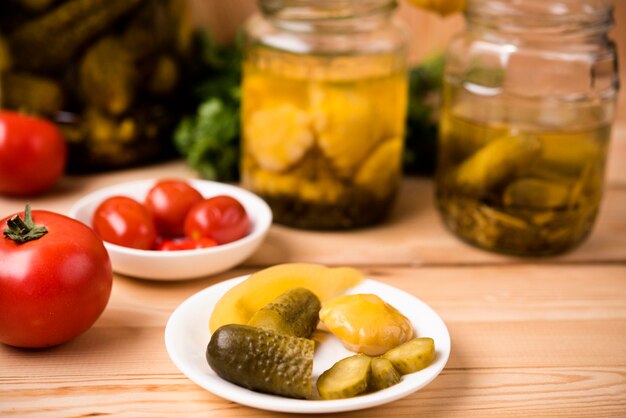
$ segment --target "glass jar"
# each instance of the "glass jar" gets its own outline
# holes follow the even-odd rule
[[[407,97],[407,35],[392,17],[397,2],[390,0],[259,0],[262,15],[255,15],[247,24],[242,93],[242,129],[243,133],[241,175],[243,185],[264,198],[272,208],[276,222],[291,226],[312,229],[348,229],[378,223],[387,215],[399,187]]]
[[[58,123],[69,146],[69,171],[76,172],[112,169],[149,162],[172,154],[171,133],[181,114],[186,100],[182,95],[186,69],[189,65],[192,31],[187,0],[13,0],[0,11],[0,104],[2,108],[16,109],[46,117]]]
[[[618,87],[616,49],[607,34],[612,25],[612,8],[609,0],[469,0],[466,12],[466,30],[451,40],[447,51],[436,184],[437,203],[446,225],[463,240],[489,250],[519,255],[549,255],[563,252],[582,242],[592,229],[602,195],[605,164]]]

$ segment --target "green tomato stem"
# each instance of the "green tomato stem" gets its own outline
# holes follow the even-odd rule
[[[4,236],[14,241],[19,244],[22,244],[29,241],[38,239],[49,232],[45,226],[37,225],[33,221],[29,203],[25,205],[24,217],[23,221],[19,216],[19,214],[15,215],[7,221],[7,227],[4,231]]]

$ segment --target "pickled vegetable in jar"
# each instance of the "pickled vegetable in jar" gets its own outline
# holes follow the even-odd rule
[[[243,154],[241,167],[243,184],[264,198],[271,205],[276,222],[295,227],[317,229],[343,229],[367,226],[383,221],[393,203],[400,181],[407,94],[406,36],[391,18],[396,2],[388,0],[361,1],[357,0],[327,1],[261,0],[262,16],[255,16],[247,24],[247,43],[243,68],[242,109]]]
[[[502,0],[470,0],[466,11],[467,29],[451,41],[447,53],[436,187],[437,203],[446,225],[463,240],[488,250],[526,256],[558,254],[572,248],[584,240],[592,229],[602,196],[605,165],[618,86],[615,48],[606,35],[612,23],[612,10],[609,2],[602,0],[524,0],[514,3]]]
[[[191,55],[192,28],[186,0],[12,0],[3,6],[0,15],[0,106],[39,115],[58,123],[69,146],[69,171],[76,172],[113,169],[151,162],[172,153],[171,133],[185,106],[186,98],[182,93]]]

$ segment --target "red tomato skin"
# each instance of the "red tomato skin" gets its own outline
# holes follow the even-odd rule
[[[219,195],[202,201],[194,205],[189,212],[185,220],[184,232],[187,237],[196,240],[202,237],[208,237],[213,239],[219,244],[225,244],[242,238],[249,233],[251,225],[249,218],[242,204],[231,196]]]
[[[67,159],[67,146],[58,128],[52,122],[10,111],[0,111],[0,193],[9,195],[22,196],[31,196],[43,193],[51,188],[63,174]]]
[[[99,237],[87,226],[75,220],[53,212],[32,210],[34,222],[47,227],[48,233],[39,239],[19,244],[8,238],[0,237],[0,342],[13,346],[35,348],[53,346],[67,341],[81,334],[91,327],[104,311],[110,297],[112,285],[112,271],[108,254]],[[0,221],[0,228],[5,229],[8,217]]]
[[[184,233],[183,227],[185,218],[191,207],[196,203],[204,199],[202,195],[188,183],[183,180],[173,179],[159,180],[151,189],[146,196],[145,205],[152,214],[157,231],[162,237],[181,237]]]
[[[206,237],[202,237],[197,240],[192,240],[188,238],[185,238],[173,240],[166,240],[160,243],[158,247],[158,251],[173,251],[186,250],[208,248],[213,247],[218,245],[216,241],[210,238]]]
[[[115,196],[107,199],[100,204],[96,210],[93,217],[92,224],[95,231],[104,241],[125,247],[146,250],[151,250],[155,247],[157,240],[157,233],[151,216],[148,210],[142,204],[131,198],[124,196]]]

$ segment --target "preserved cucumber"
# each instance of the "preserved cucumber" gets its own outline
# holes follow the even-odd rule
[[[222,326],[212,335],[206,351],[206,358],[211,368],[222,378],[238,385],[252,390],[296,398],[310,398],[312,394],[312,373],[314,349],[314,342],[308,339],[278,334],[246,325],[236,325],[232,324]]]
[[[12,67],[12,62],[11,53],[9,49],[9,46],[6,40],[3,36],[0,36],[0,72],[8,70]]]
[[[139,4],[142,0],[70,0],[38,18],[25,23],[12,33],[9,39],[13,54],[20,67],[27,70],[50,71],[63,69],[83,46],[104,30]]]
[[[368,390],[373,391],[381,390],[394,385],[401,381],[401,376],[400,374],[393,365],[391,361],[383,357],[372,358],[371,365],[371,375]]]
[[[134,57],[125,49],[120,41],[113,37],[107,37],[100,40],[87,50],[80,63],[79,72],[79,83],[82,96],[86,102],[101,110],[113,115],[118,115],[126,111],[133,102],[138,76],[134,62]]]
[[[355,396],[365,392],[369,384],[371,373],[371,358],[363,354],[359,354],[343,359],[334,364],[331,368],[322,373],[318,379],[316,385],[321,398],[324,399],[336,399],[347,398]]]
[[[588,235],[597,213],[601,196],[605,159],[609,136],[609,126],[603,125],[577,129],[557,131],[537,128],[525,130],[511,126],[479,124],[444,113],[439,166],[437,182],[437,203],[447,226],[465,240],[486,249],[521,255],[548,255],[560,253],[573,247]],[[480,137],[486,138],[501,137],[492,140],[469,156],[459,159],[458,146],[465,138]],[[513,142],[510,136],[502,134],[504,128],[515,133]]]
[[[20,4],[21,4],[28,9],[34,11],[39,12],[43,11],[49,7],[55,0],[19,0]]]
[[[13,109],[39,113],[45,115],[50,115],[58,111],[62,110],[65,100],[64,93],[60,84],[54,79],[23,73],[6,72],[1,74],[0,79],[0,90],[2,93],[2,107]]]
[[[541,153],[541,143],[534,137],[506,136],[488,143],[460,165],[456,173],[455,184],[461,189],[461,193],[466,193],[476,195],[486,195],[495,188],[501,186],[512,179],[522,169],[529,166]]]
[[[426,367],[433,361],[435,354],[434,340],[432,338],[422,337],[420,338],[415,338],[392,349],[385,353],[382,357],[390,361],[398,372],[403,375],[413,373]]]
[[[255,313],[249,321],[248,325],[261,328],[265,330],[298,337],[309,338],[315,330],[319,321],[319,313],[321,306],[320,299],[312,292],[304,288],[294,288],[282,294]]]

